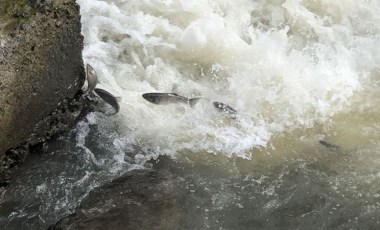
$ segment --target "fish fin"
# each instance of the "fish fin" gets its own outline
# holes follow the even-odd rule
[[[193,108],[200,99],[203,99],[201,98],[191,98],[193,99],[189,99],[188,102],[188,104],[191,105],[189,106]]]

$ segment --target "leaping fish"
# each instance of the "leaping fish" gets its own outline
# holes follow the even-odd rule
[[[91,95],[92,92],[95,88],[98,82],[98,80],[96,72],[93,67],[89,64],[87,64],[86,67],[87,78],[88,86],[88,90],[87,88],[88,95]]]
[[[112,94],[105,90],[97,88],[94,89],[94,90],[97,95],[107,103],[111,105],[115,110],[115,111],[116,112],[111,115],[118,113],[120,109],[120,107],[117,100]]]
[[[143,98],[152,103],[159,105],[161,105],[173,103],[183,103],[187,104],[191,107],[195,106],[195,104],[202,98],[194,98],[190,99],[179,95],[175,93],[146,93],[142,95]]]
[[[216,102],[213,102],[214,107],[218,109],[221,112],[225,114],[230,117],[230,118],[235,119],[239,116],[238,115],[237,111],[228,105],[221,102],[214,101]]]

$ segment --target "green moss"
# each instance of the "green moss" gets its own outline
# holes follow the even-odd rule
[[[24,20],[28,18],[37,11],[36,7],[33,6],[36,5],[37,0],[0,0],[0,23],[0,34],[3,30],[6,34],[12,31],[16,28],[18,23],[22,23]]]
[[[27,17],[31,15],[35,10],[33,7],[33,2],[36,2],[32,0],[0,0],[0,15],[15,17]]]

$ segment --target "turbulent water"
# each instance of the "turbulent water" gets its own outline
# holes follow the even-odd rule
[[[380,18],[377,14],[379,4],[375,1],[354,1],[333,3],[329,1],[239,1],[80,1],[85,39],[84,60],[96,67],[100,77],[101,87],[111,91],[121,98],[121,112],[119,116],[122,132],[134,143],[145,147],[149,152],[172,155],[184,149],[250,158],[253,149],[269,147],[274,135],[292,132],[296,129],[307,129],[319,124],[329,127],[334,115],[347,111],[355,105],[354,96],[369,89],[376,80],[376,64],[379,60],[379,38],[378,34]],[[140,95],[147,92],[174,92],[187,97],[207,97],[194,109],[179,105],[167,106],[155,106],[144,100]],[[239,111],[241,118],[235,121],[226,118],[215,110],[209,100],[227,103]]]
[[[24,175],[10,187],[13,192],[30,190],[32,194],[49,194],[50,198],[39,201],[34,214],[28,208],[17,206],[11,211],[0,209],[1,219],[10,221],[10,226],[20,226],[11,221],[24,220],[24,226],[45,226],[45,218],[51,222],[70,212],[90,189],[123,172],[143,165],[148,160],[167,155],[188,166],[180,169],[174,167],[173,173],[181,174],[189,187],[204,190],[205,195],[193,199],[194,207],[186,207],[190,210],[202,207],[191,216],[199,225],[190,225],[195,229],[318,229],[375,229],[380,226],[380,122],[380,89],[379,85],[380,75],[380,2],[368,0],[346,1],[316,0],[311,1],[291,0],[254,1],[250,0],[200,0],[196,1],[174,0],[78,0],[81,10],[85,46],[83,52],[84,62],[94,66],[99,78],[99,87],[113,93],[120,100],[120,112],[111,118],[99,112],[92,113],[65,139],[63,147],[52,147],[54,153],[46,161],[51,164],[58,158],[65,158],[70,166],[59,168],[59,175],[49,172],[45,179],[25,187],[22,178],[37,179]],[[150,92],[173,92],[190,98],[203,97],[194,108],[184,104],[156,105],[145,100],[141,95]],[[238,119],[230,118],[213,107],[213,101],[226,103],[238,111]],[[318,143],[321,139],[340,146],[336,148],[329,148]],[[90,131],[93,126],[97,126],[98,137],[92,137]],[[55,198],[64,203],[60,206],[54,203]],[[33,219],[33,223],[28,225],[28,219]],[[75,165],[75,160],[84,165]]]

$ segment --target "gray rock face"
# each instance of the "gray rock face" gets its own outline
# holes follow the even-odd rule
[[[183,210],[186,201],[184,190],[175,186],[177,184],[174,178],[168,176],[156,171],[146,170],[133,170],[105,185],[93,190],[76,210],[76,212],[61,220],[55,225],[50,227],[49,230],[70,229],[110,229],[114,230],[123,229],[177,229],[178,224],[184,221]]]
[[[84,69],[82,59],[83,38],[81,34],[79,7],[74,0],[58,0],[52,1],[38,0],[34,1],[26,0],[0,0],[0,134],[0,185],[3,176],[1,167],[6,167],[1,161],[4,157],[5,151],[26,142],[34,144],[68,128],[81,111],[78,92],[84,81]]]

